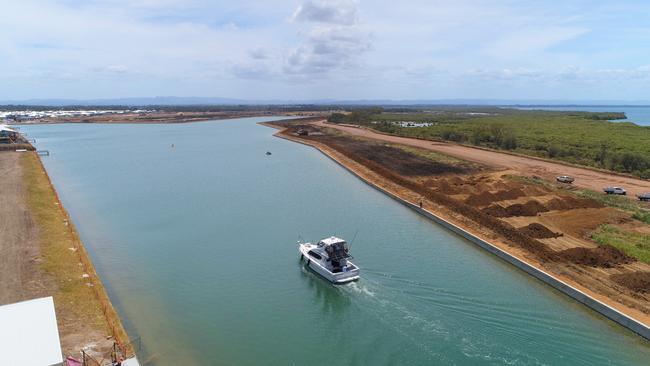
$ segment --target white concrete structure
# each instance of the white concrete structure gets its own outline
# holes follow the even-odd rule
[[[54,304],[52,296],[17,303],[0,306],[0,349],[1,361],[2,365],[43,366],[60,365],[63,361]]]

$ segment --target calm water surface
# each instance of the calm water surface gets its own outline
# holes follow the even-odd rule
[[[312,148],[272,137],[273,130],[256,124],[261,118],[171,125],[98,125],[76,124],[31,126],[21,129],[52,154],[43,160],[92,257],[107,288],[132,337],[142,337],[143,349],[140,359],[153,365],[255,365],[642,365],[650,361],[650,348],[645,341],[454,235],[429,222],[355,178]],[[334,234],[350,239],[359,231],[351,250],[362,270],[362,280],[346,286],[331,286],[299,265],[296,244],[299,235],[312,241]]]

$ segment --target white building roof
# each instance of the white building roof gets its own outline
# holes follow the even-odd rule
[[[13,129],[6,125],[2,124],[0,124],[0,131],[8,131],[17,133],[17,131]]]
[[[0,306],[0,347],[1,363],[8,365],[25,365],[44,366],[57,365],[63,362],[54,304],[52,296],[17,303]]]

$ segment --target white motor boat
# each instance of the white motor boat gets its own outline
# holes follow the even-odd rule
[[[345,240],[332,236],[333,237],[323,239],[316,244],[299,242],[298,245],[301,260],[306,262],[307,266],[326,279],[333,283],[338,284],[345,283],[359,279],[359,268],[350,261],[349,247]]]

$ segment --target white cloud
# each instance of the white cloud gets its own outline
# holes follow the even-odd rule
[[[335,1],[306,1],[299,6],[294,13],[291,19],[294,21],[313,22],[344,25],[355,25],[358,21],[358,10],[356,2],[351,0]]]
[[[463,97],[462,93],[491,97],[515,92],[508,86],[519,85],[518,95],[534,97],[543,91],[574,90],[588,94],[614,92],[608,85],[627,85],[629,92],[649,93],[650,68],[645,64],[650,30],[646,23],[626,18],[630,14],[650,13],[650,4],[620,5],[584,4],[584,0],[569,0],[554,3],[514,0],[410,0],[403,2],[384,0],[304,0],[292,2],[277,0],[25,0],[4,2],[0,16],[0,98],[39,97],[88,97],[115,96],[122,93],[208,95],[248,97],[263,93],[262,89],[287,92],[276,97],[290,98],[298,85],[300,93],[317,92],[316,97],[389,98]],[[70,87],[61,89],[62,80]]]
[[[357,3],[353,1],[318,3],[307,1],[298,7],[292,19],[300,21],[311,23],[307,32],[303,33],[302,40],[299,45],[293,48],[286,59],[283,71],[291,75],[324,75],[351,70],[359,66],[361,56],[371,49],[371,37],[359,24]]]

